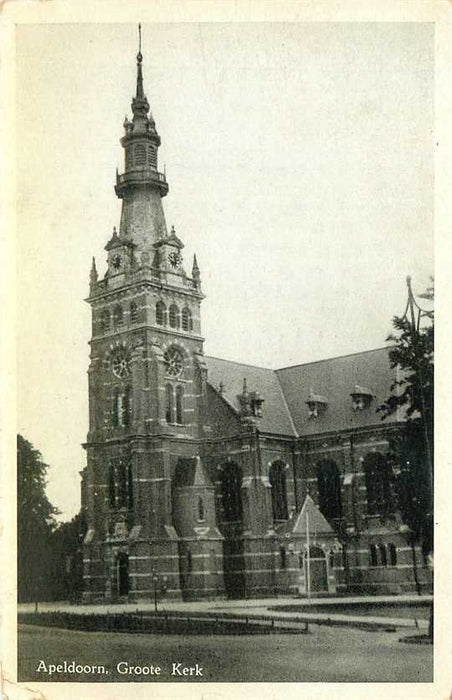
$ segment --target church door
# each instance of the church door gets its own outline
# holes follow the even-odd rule
[[[327,592],[328,590],[327,563],[325,554],[320,547],[311,546],[310,549],[309,565],[310,577],[310,589],[311,593],[322,592]],[[308,566],[306,553],[304,557],[305,575],[305,580],[307,580],[307,574]]]
[[[126,596],[129,592],[129,558],[127,554],[123,552],[120,552],[117,557],[117,588],[118,596]]]

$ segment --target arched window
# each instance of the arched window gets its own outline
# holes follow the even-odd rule
[[[336,464],[333,460],[322,460],[317,467],[317,478],[319,498],[319,509],[328,521],[335,519],[340,518],[342,514],[341,493],[341,486],[339,470]]]
[[[118,470],[118,490],[117,505],[121,508],[126,507],[127,503],[127,472],[125,464],[122,462],[120,462]]]
[[[114,324],[115,329],[116,329],[122,326],[124,321],[124,316],[122,307],[120,305],[116,305],[118,306],[115,306],[113,314]]]
[[[173,305],[170,306],[169,311],[169,324],[171,328],[179,328],[180,324],[179,310],[177,306],[173,304]]]
[[[389,554],[389,562],[391,566],[396,566],[397,564],[397,550],[394,544],[392,543],[391,542],[388,546]]]
[[[157,151],[156,147],[150,144],[149,146],[148,144],[148,162],[151,167],[156,169],[157,167]]]
[[[108,309],[104,309],[101,314],[101,321],[100,323],[102,332],[106,332],[110,330],[110,312]]]
[[[122,423],[123,401],[123,397],[119,389],[116,389],[114,393],[113,406],[113,427],[120,427]]]
[[[383,544],[379,544],[378,548],[380,553],[380,561],[381,565],[386,566],[388,565],[387,555],[386,546]]]
[[[221,473],[221,490],[223,510],[223,522],[231,522],[240,521],[242,517],[242,500],[241,496],[242,474],[242,470],[236,463],[228,462],[223,465],[223,469]]]
[[[269,479],[271,487],[272,507],[274,520],[287,520],[288,516],[286,479],[286,471],[284,462],[276,461],[271,465],[269,473]]]
[[[330,551],[329,556],[329,565],[330,569],[333,569],[335,564],[335,560],[334,553],[333,551]]]
[[[192,558],[192,554],[190,549],[187,549],[186,555],[186,559],[187,573],[191,573],[192,571],[193,565]]]
[[[176,424],[183,424],[183,396],[184,390],[182,386],[178,385],[176,389]]]
[[[109,502],[110,508],[115,508],[115,498],[116,494],[115,481],[115,467],[113,461],[109,466],[108,490],[109,494]]]
[[[130,321],[132,324],[137,322],[138,318],[138,310],[137,305],[135,302],[131,302],[130,307]]]
[[[132,417],[132,389],[129,385],[125,390],[124,394],[122,398],[122,426],[130,426]]]
[[[283,545],[280,548],[280,567],[281,569],[285,569],[287,565],[287,554],[286,549]]]
[[[174,391],[172,385],[168,384],[166,386],[166,423],[173,423],[174,403]]]
[[[127,477],[128,493],[128,506],[130,509],[133,508],[133,480],[132,467],[130,463],[129,462],[128,469]]]
[[[375,544],[371,544],[370,547],[370,566],[377,566],[378,564],[377,547]]]
[[[205,520],[205,514],[204,503],[202,497],[198,497],[198,520],[203,521]]]
[[[391,487],[391,469],[385,456],[380,453],[370,453],[365,458],[363,463],[365,474],[365,479],[367,495],[368,514],[373,515],[388,515],[393,509]]]
[[[166,309],[165,305],[162,301],[158,301],[156,304],[156,323],[159,325],[166,325]]]
[[[190,311],[186,306],[182,311],[182,329],[185,331],[190,331],[194,328],[193,327],[192,315]]]
[[[146,163],[146,150],[144,145],[143,144],[139,144],[135,146],[134,153],[134,164],[138,166],[145,165]]]

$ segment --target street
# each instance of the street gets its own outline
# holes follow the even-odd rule
[[[309,634],[279,634],[256,636],[175,636],[95,632],[91,633],[27,625],[18,625],[19,681],[63,682],[201,682],[433,682],[433,647],[429,645],[402,644],[398,641],[406,632],[371,632],[355,629],[310,625]],[[54,671],[54,667],[65,662],[67,670]],[[79,674],[69,670],[78,666]]]

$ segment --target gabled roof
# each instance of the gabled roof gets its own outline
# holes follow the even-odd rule
[[[260,431],[275,434],[292,436],[296,435],[289,411],[286,404],[277,375],[273,370],[211,357],[205,357],[208,370],[208,382],[217,392],[221,382],[224,388],[223,399],[238,412],[240,408],[238,398],[243,390],[243,380],[246,379],[249,392],[258,391],[264,401],[262,410],[263,414],[261,418],[255,419]]]
[[[335,534],[333,529],[321,512],[310,496],[311,495],[307,495],[301,510],[295,517],[293,525],[289,528],[292,534],[306,536],[307,532],[307,526],[309,526],[309,531],[311,538],[323,534]]]

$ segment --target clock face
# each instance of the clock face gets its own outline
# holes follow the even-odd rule
[[[168,254],[168,260],[171,265],[173,268],[177,268],[182,262],[182,256],[179,252],[173,251]]]
[[[114,375],[119,378],[124,378],[130,374],[130,361],[128,352],[125,348],[121,348],[116,350],[112,357],[111,362],[111,367]]]
[[[167,350],[164,355],[164,359],[166,372],[167,376],[174,377],[179,377],[182,373],[184,366],[184,357],[182,353],[179,349],[172,347]]]
[[[115,269],[119,269],[120,268],[122,263],[122,259],[120,255],[118,254],[117,254],[113,257],[112,262],[112,264]]]

